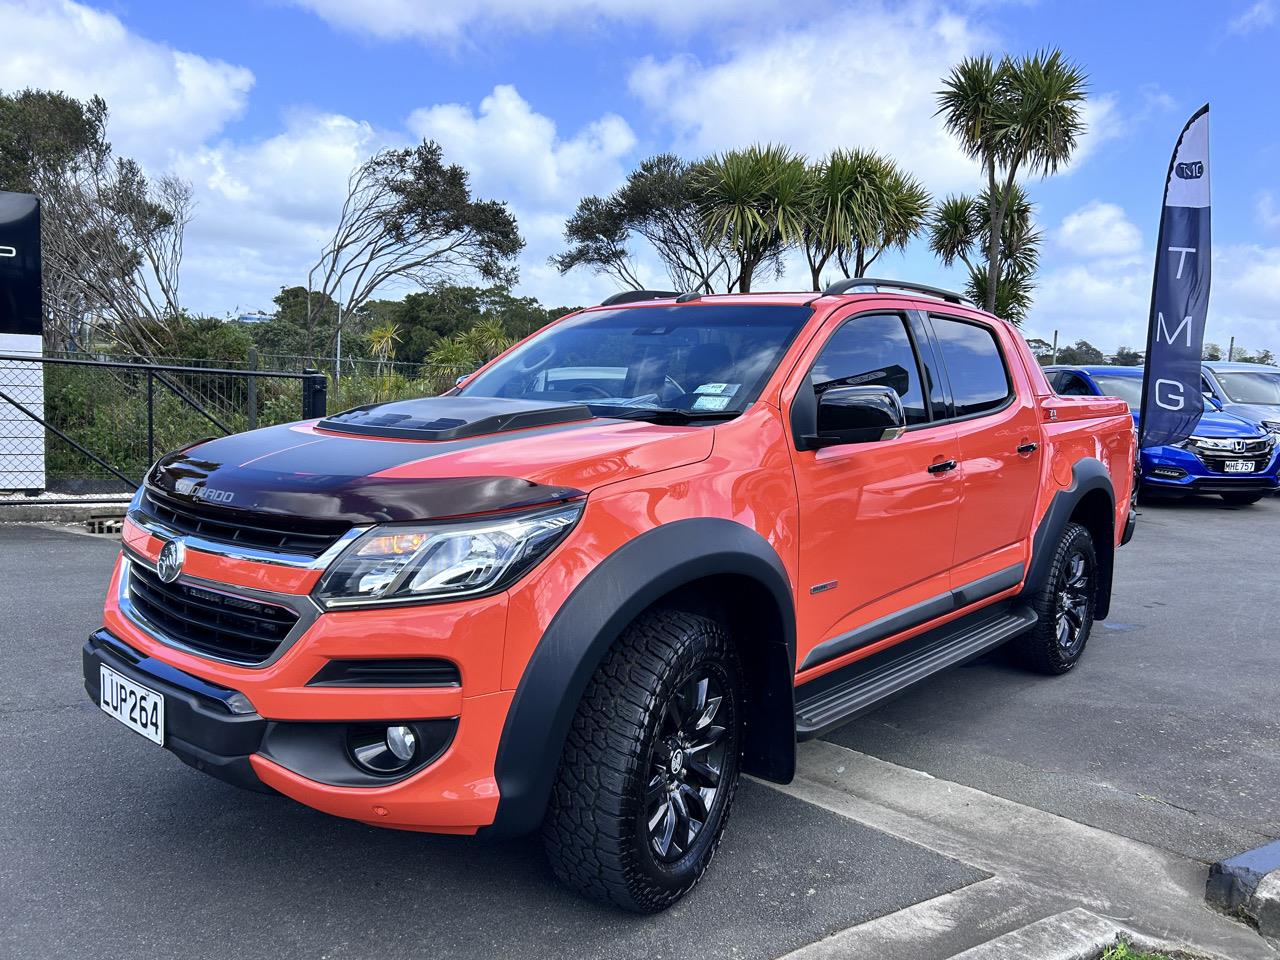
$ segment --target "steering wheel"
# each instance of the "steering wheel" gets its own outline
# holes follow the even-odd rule
[[[593,391],[597,397],[607,399],[612,399],[613,395],[597,385],[588,383],[585,383],[573,388],[571,392],[575,394]]]

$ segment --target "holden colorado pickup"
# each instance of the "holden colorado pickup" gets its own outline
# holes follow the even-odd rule
[[[582,894],[640,912],[667,908],[697,883],[715,852],[743,772],[784,784],[794,776],[797,742],[818,736],[932,674],[1006,643],[1031,670],[1060,675],[1075,666],[1110,602],[1114,551],[1132,536],[1135,434],[1128,407],[1118,398],[1055,395],[1016,328],[941,290],[860,278],[815,294],[624,294],[550,324],[437,397],[386,403],[197,443],[157,461],[129,509],[101,626],[82,648],[86,692],[106,713],[198,769],[244,787],[275,792],[336,816],[407,830],[506,836],[540,829],[556,876]]]

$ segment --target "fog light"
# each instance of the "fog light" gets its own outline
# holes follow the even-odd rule
[[[400,761],[407,762],[412,759],[416,748],[416,738],[411,728],[404,726],[392,726],[387,728],[385,740],[388,748]]]
[[[415,761],[418,751],[418,739],[412,727],[405,725],[370,725],[351,726],[348,735],[348,745],[351,758],[360,767],[372,773],[386,775],[399,773]]]

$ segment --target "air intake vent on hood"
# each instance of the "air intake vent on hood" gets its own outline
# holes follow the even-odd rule
[[[510,399],[470,397],[436,397],[369,405],[352,409],[325,419],[317,425],[320,429],[350,434],[427,441],[447,441],[591,419],[593,415],[585,404],[547,403]]]

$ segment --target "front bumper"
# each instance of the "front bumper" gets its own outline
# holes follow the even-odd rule
[[[268,722],[256,713],[234,714],[229,704],[232,691],[212,685],[132,649],[103,629],[90,636],[81,650],[85,690],[95,705],[100,702],[100,667],[104,665],[129,679],[159,692],[165,697],[165,747],[194,768],[240,787],[273,793],[256,774],[249,759],[260,747]]]
[[[1142,451],[1141,482],[1145,488],[1173,494],[1270,493],[1280,490],[1280,449],[1274,454],[1269,462],[1261,464],[1259,469],[1247,474],[1228,474],[1212,470],[1198,457],[1189,451],[1175,447],[1158,447]]]
[[[430,608],[395,608],[317,614],[277,658],[256,667],[219,662],[167,642],[130,617],[121,595],[129,556],[153,563],[161,544],[126,525],[126,554],[116,566],[105,606],[103,631],[91,638],[85,652],[85,687],[97,702],[100,663],[166,695],[166,746],[191,765],[240,786],[277,791],[318,810],[376,825],[435,832],[470,833],[493,822],[499,801],[493,764],[514,690],[502,690],[501,673],[507,599],[502,595]],[[426,764],[399,779],[363,777],[347,755],[346,726],[406,723],[421,731],[420,743],[440,743],[442,728],[451,737]],[[455,662],[460,683],[411,687],[370,683],[319,682],[321,672],[335,660],[427,659]],[[200,584],[222,584],[230,591],[256,588],[304,598],[312,583],[292,581],[296,573],[260,564],[213,559],[191,550],[182,576]],[[253,716],[233,719],[222,698],[239,693]]]

